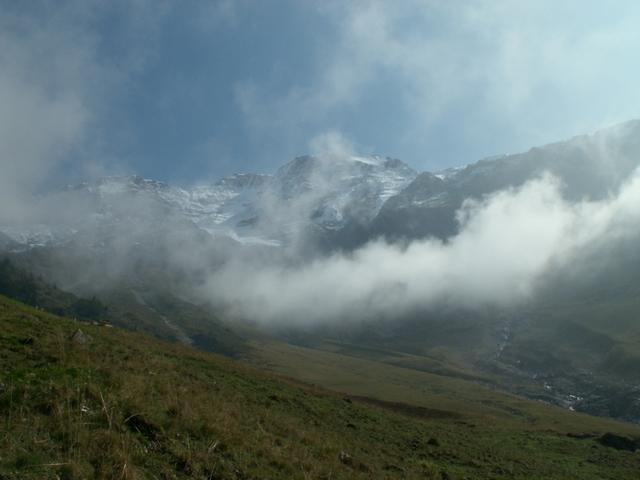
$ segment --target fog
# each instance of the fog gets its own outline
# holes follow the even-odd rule
[[[369,319],[395,319],[416,311],[444,306],[470,309],[517,306],[535,298],[550,273],[577,271],[575,265],[585,252],[599,251],[605,259],[608,246],[638,233],[640,222],[640,174],[636,171],[616,190],[598,200],[575,200],[575,186],[570,196],[561,180],[547,172],[516,188],[507,188],[476,200],[468,199],[457,212],[458,234],[446,240],[432,238],[392,243],[377,238],[354,250],[325,253],[315,245],[308,231],[310,215],[318,201],[336,189],[332,179],[338,171],[352,175],[354,149],[337,132],[314,140],[313,148],[321,161],[302,184],[285,184],[284,197],[266,189],[257,202],[262,234],[281,234],[284,241],[275,246],[248,246],[205,233],[179,212],[172,210],[151,191],[104,191],[99,198],[85,188],[57,191],[23,200],[17,196],[0,208],[5,224],[17,212],[23,211],[19,223],[38,223],[79,232],[67,247],[49,252],[58,271],[50,272],[55,283],[80,293],[93,293],[116,288],[155,288],[174,293],[197,303],[208,303],[230,320],[249,320],[265,326],[313,326],[330,323],[360,322]],[[613,172],[615,151],[594,135],[598,168]],[[5,169],[3,182],[18,185],[25,177]]]
[[[269,325],[288,324],[308,325],[323,322],[343,322],[373,318],[394,318],[416,309],[445,305],[473,308],[488,306],[514,306],[535,296],[536,290],[549,271],[570,268],[573,260],[584,250],[596,245],[606,249],[607,242],[637,233],[640,211],[640,177],[636,172],[616,194],[603,201],[570,203],[563,198],[561,182],[547,174],[518,188],[498,192],[481,201],[467,201],[457,214],[461,233],[447,241],[428,239],[401,245],[375,241],[351,253],[341,253],[297,265],[231,259],[222,269],[211,275],[200,292],[202,296],[227,309],[229,315],[255,320]]]
[[[459,233],[446,241],[434,238],[394,243],[376,239],[352,251],[327,253],[316,245],[308,228],[314,206],[335,188],[336,171],[355,176],[344,159],[377,146],[395,144],[378,141],[382,130],[386,139],[410,137],[406,151],[430,147],[426,139],[443,136],[456,146],[476,137],[503,145],[505,125],[513,126],[516,138],[543,129],[545,134],[528,135],[531,144],[583,124],[557,118],[547,131],[549,114],[559,112],[558,104],[587,79],[592,88],[580,87],[579,108],[560,108],[567,116],[593,124],[634,115],[627,88],[602,88],[601,77],[586,73],[620,71],[606,66],[611,52],[638,42],[634,15],[626,15],[620,33],[613,22],[580,37],[578,48],[562,37],[560,53],[553,42],[538,45],[530,38],[556,38],[538,34],[538,25],[546,25],[546,9],[534,7],[536,22],[514,36],[513,15],[504,15],[500,4],[465,9],[465,16],[445,7],[441,18],[457,18],[450,41],[433,41],[420,35],[398,35],[413,10],[404,6],[400,15],[382,2],[336,10],[341,34],[324,55],[329,65],[305,89],[295,85],[279,90],[270,83],[254,86],[235,109],[250,125],[261,124],[274,143],[286,145],[288,136],[326,160],[303,184],[289,184],[289,197],[266,191],[256,208],[262,219],[259,233],[283,240],[253,248],[211,236],[152,196],[110,196],[102,205],[80,191],[58,189],[44,195],[57,177],[73,181],[135,169],[141,160],[127,157],[129,136],[147,138],[141,130],[123,131],[138,119],[124,107],[144,92],[153,69],[161,18],[174,19],[153,2],[137,2],[137,8],[119,8],[131,22],[125,29],[126,48],[108,50],[102,42],[112,37],[93,23],[110,12],[100,2],[74,2],[62,8],[51,2],[42,12],[8,8],[0,23],[0,227],[21,228],[46,224],[49,228],[81,232],[63,251],[49,252],[57,261],[56,281],[73,290],[80,284],[106,289],[124,285],[142,271],[164,289],[175,288],[196,302],[208,302],[232,318],[251,319],[266,325],[341,322],[383,317],[393,318],[412,311],[446,304],[478,309],[488,305],[511,306],[533,299],[549,272],[570,269],[583,252],[595,248],[605,251],[610,243],[637,233],[640,213],[640,180],[637,173],[604,200],[575,200],[575,190],[567,196],[563,183],[551,174],[538,176],[520,187],[498,191],[480,200],[467,200],[457,214]],[[409,111],[402,120],[353,139],[343,132],[347,123],[367,124],[380,116],[364,108],[360,115],[335,116],[335,112],[359,99],[372,78],[388,79],[385,70],[400,76],[384,96],[374,87],[369,96],[399,100]],[[593,190],[604,191],[619,180],[615,162],[606,161],[618,154],[602,137],[562,167],[580,183],[581,169],[598,167],[597,174],[585,175]],[[184,162],[204,177],[215,174],[222,157],[190,160],[186,148],[174,164]],[[193,115],[180,95],[153,113],[186,112],[175,123]],[[479,42],[485,55],[472,55],[474,68],[469,69],[469,40],[487,35],[491,42]],[[440,130],[427,128],[448,104],[456,105]],[[479,97],[488,101],[481,116],[466,115]],[[191,91],[174,83],[173,68],[162,75],[172,91]],[[312,117],[326,119],[302,132],[295,126]],[[548,89],[548,78],[557,79],[558,65],[564,65],[561,85]],[[598,52],[598,62],[586,64],[581,51]],[[234,78],[228,92],[239,92],[247,82]],[[559,96],[541,102],[534,92],[556,92]],[[499,117],[489,132],[469,133]],[[236,132],[243,142],[253,142],[249,129]],[[213,128],[202,134],[216,140],[224,131]],[[221,125],[233,116],[230,110],[220,110]],[[178,170],[156,168],[152,171],[170,176]],[[195,143],[207,140],[186,135],[182,141]],[[604,106],[594,110],[591,100],[597,96]],[[638,147],[634,139],[619,150]],[[556,158],[552,151],[545,160],[549,166]],[[265,145],[255,144],[255,151],[268,152]],[[153,156],[155,150],[142,150],[142,157]],[[206,104],[207,97],[195,97],[195,103]],[[264,155],[275,159],[282,149]],[[442,106],[434,99],[448,97]]]

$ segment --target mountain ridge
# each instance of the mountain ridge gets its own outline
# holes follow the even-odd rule
[[[146,197],[147,204],[158,203],[159,208],[183,217],[200,229],[216,237],[225,236],[241,242],[251,243],[255,241],[272,246],[290,244],[298,235],[320,228],[320,237],[333,238],[338,247],[357,246],[380,235],[390,240],[423,238],[427,236],[446,238],[458,232],[455,213],[466,198],[478,198],[504,188],[515,187],[548,171],[564,183],[563,193],[571,200],[603,198],[614,189],[639,165],[636,154],[640,151],[640,120],[633,120],[587,135],[581,135],[516,154],[493,156],[462,167],[453,167],[437,172],[417,172],[400,160],[374,155],[368,157],[327,155],[323,156],[302,155],[284,164],[272,174],[238,173],[207,183],[185,188],[138,176],[105,177],[65,188],[64,193],[85,193],[85,202],[95,206],[85,210],[85,215],[97,217],[109,209],[118,196]],[[49,225],[42,221],[24,226],[0,225],[0,233],[23,246],[42,246],[64,242],[76,233],[77,225]]]
[[[239,262],[242,274],[228,276],[226,282],[241,303],[251,294],[242,280],[255,277],[260,267],[270,275],[260,277],[277,286],[270,292],[292,302],[296,296],[277,288],[280,276],[295,268],[306,274],[325,259],[337,259],[332,275],[347,275],[343,260],[358,256],[358,247],[380,238],[387,241],[369,244],[400,253],[412,241],[436,237],[432,245],[444,247],[460,230],[457,213],[465,200],[480,201],[500,191],[512,192],[550,170],[563,185],[559,194],[567,204],[608,199],[640,163],[640,122],[634,121],[616,127],[512,155],[499,156],[438,173],[418,173],[400,161],[382,157],[297,157],[272,175],[235,175],[191,191],[139,177],[112,177],[95,187],[86,184],[52,199],[52,205],[65,205],[71,212],[62,212],[72,221],[48,225],[37,223],[23,231],[0,228],[0,242],[19,266],[79,296],[99,298],[121,314],[122,324],[171,338],[188,339],[203,348],[231,351],[247,337],[225,330],[229,324],[258,329],[256,319],[235,314],[232,301],[217,297],[207,282],[218,273]],[[639,330],[633,322],[639,269],[633,236],[609,252],[610,268],[605,268],[599,249],[574,257],[575,273],[550,272],[538,298],[514,309],[419,306],[408,311],[363,319],[336,319],[335,325],[305,326],[304,309],[295,310],[303,317],[282,329],[265,327],[266,335],[319,351],[338,349],[356,356],[380,356],[380,361],[454,375],[467,368],[478,378],[493,374],[496,386],[530,397],[589,412],[637,422],[640,416],[639,402],[622,400],[636,397],[635,370],[640,358]],[[380,294],[396,294],[378,289],[365,301],[376,302]],[[609,325],[624,326],[625,337],[621,339]],[[327,297],[319,300],[317,309],[335,299]],[[401,294],[404,285],[392,285]],[[364,272],[377,272],[377,264]]]

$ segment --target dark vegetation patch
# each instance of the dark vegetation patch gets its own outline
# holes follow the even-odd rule
[[[597,439],[600,444],[604,446],[613,448],[617,450],[624,450],[633,452],[640,448],[640,439],[634,439],[624,436],[619,435],[612,433],[608,432],[603,435]]]
[[[80,298],[70,293],[61,290],[47,283],[41,277],[36,276],[17,267],[8,258],[0,258],[0,294],[14,299],[31,306],[37,307],[58,315],[90,321],[105,321],[108,317],[108,307],[95,296],[88,298]]]
[[[396,402],[386,401],[364,396],[350,396],[349,398],[358,402],[376,406],[407,416],[426,419],[460,419],[464,416],[456,412],[430,408],[408,404],[400,402]]]

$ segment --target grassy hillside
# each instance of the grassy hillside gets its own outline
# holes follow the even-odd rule
[[[0,257],[0,294],[20,301],[26,304],[39,307],[55,314],[92,321],[102,321],[107,319],[109,315],[108,308],[96,298],[80,298],[68,292],[63,291],[54,286],[47,283],[41,278],[23,270],[17,267],[6,257]]]
[[[475,312],[449,310],[426,312],[413,318],[343,327],[291,334],[281,337],[304,348],[308,353],[301,357],[302,350],[288,349],[298,360],[289,362],[283,346],[256,349],[260,358],[277,366],[276,371],[335,388],[337,379],[345,375],[350,368],[340,368],[339,374],[329,368],[326,375],[313,365],[315,361],[351,365],[364,372],[394,371],[393,367],[401,367],[399,376],[411,376],[416,379],[429,377],[425,373],[435,374],[439,383],[445,377],[479,383],[587,413],[640,423],[640,291],[635,283],[623,291],[568,297],[546,298],[515,309],[491,309]],[[370,382],[366,388],[369,395],[380,395],[389,391],[390,382]],[[415,387],[407,394],[412,398],[421,398],[420,381],[411,382]],[[354,374],[355,383],[343,382],[349,385],[359,384],[363,377]],[[305,368],[306,361],[311,362],[311,368]]]
[[[532,422],[508,414],[482,415],[477,407],[465,412],[464,399],[434,408],[410,406],[404,403],[351,398],[284,380],[243,367],[221,357],[114,328],[87,325],[56,317],[0,297],[0,478],[210,478],[436,478],[636,478],[640,467],[640,454],[602,446],[594,439],[606,430],[632,437],[640,432],[631,426],[550,409],[548,421]],[[85,336],[73,335],[80,328]]]
[[[194,345],[199,348],[233,356],[244,350],[244,333],[233,331],[221,322],[211,310],[182,300],[169,291],[151,290],[143,285],[137,285],[137,289],[125,284],[113,284],[110,288],[97,292],[88,292],[84,298],[58,288],[45,280],[42,275],[34,275],[28,264],[24,265],[24,259],[4,257],[0,256],[0,294],[58,315],[84,320],[106,322],[130,330],[146,332],[163,339]]]
[[[254,343],[249,362],[278,373],[350,395],[371,397],[390,402],[402,402],[417,406],[464,415],[483,423],[497,422],[502,425],[509,425],[520,430],[546,431],[555,429],[579,435],[611,428],[625,430],[631,434],[640,431],[640,427],[574,412],[545,403],[528,399],[488,387],[476,381],[418,370],[414,357],[407,356],[407,367],[402,366],[398,357],[394,357],[395,364],[390,364],[388,358],[376,359],[362,358],[360,351],[354,354],[338,353],[268,341]]]

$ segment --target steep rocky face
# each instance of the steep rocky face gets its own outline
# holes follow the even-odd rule
[[[391,241],[403,238],[421,238],[431,236],[446,238],[454,234],[457,229],[455,212],[462,203],[458,193],[450,187],[446,180],[429,172],[419,174],[413,182],[397,195],[389,199],[373,221],[371,227],[371,236],[384,236]]]
[[[350,156],[346,157],[328,156],[321,157],[301,156],[282,166],[276,173],[272,182],[261,197],[259,207],[255,212],[252,225],[254,235],[275,240],[278,244],[291,246],[301,255],[311,255],[343,248],[352,248],[367,241],[369,226],[387,200],[396,195],[416,177],[417,173],[401,161],[377,156],[363,157]]]
[[[631,121],[590,135],[576,137],[567,141],[533,148],[527,152],[513,155],[504,155],[483,160],[465,167],[434,174],[427,172],[421,174],[399,194],[388,200],[372,223],[371,236],[382,235],[389,239],[407,238],[412,239],[432,236],[447,238],[459,231],[455,213],[466,199],[479,199],[498,191],[519,186],[546,173],[553,175],[561,181],[565,198],[572,201],[602,199],[619,189],[622,184],[640,165],[640,121]]]
[[[280,168],[275,177],[274,192],[280,200],[294,201],[308,197],[311,204],[311,218],[315,223],[328,228],[339,228],[350,220],[362,222],[370,221],[387,199],[397,194],[416,177],[417,173],[401,161],[376,156],[370,157],[336,157],[322,158],[306,156],[297,158]]]
[[[416,173],[400,161],[376,157],[340,159],[322,159],[314,157],[300,157],[282,167],[275,175],[237,174],[212,183],[185,189],[137,176],[107,177],[54,192],[41,200],[51,206],[37,223],[0,226],[4,251],[21,252],[32,257],[31,268],[44,274],[53,281],[78,290],[90,285],[98,289],[121,278],[130,284],[163,282],[171,285],[196,283],[201,272],[209,271],[241,251],[251,250],[251,255],[262,255],[262,250],[300,242],[300,255],[313,254],[319,243],[328,239],[327,248],[333,248],[335,243],[326,232],[342,232],[352,224],[365,225],[374,217],[387,199],[396,194],[414,178]]]
[[[210,185],[200,185],[190,189],[180,189],[180,193],[171,200],[177,208],[199,227],[214,235],[234,231],[235,227],[241,226],[255,216],[254,208],[257,203],[257,199],[273,180],[271,175],[253,174],[237,174],[224,178]]]
[[[214,237],[228,237],[244,243],[283,244],[296,235],[313,228],[334,231],[347,227],[351,223],[366,225],[375,217],[386,200],[397,194],[416,177],[416,172],[400,161],[374,157],[325,158],[306,156],[297,158],[281,167],[275,175],[239,174],[224,178],[214,183],[186,189],[135,176],[123,177],[109,177],[71,187],[56,195],[65,197],[64,202],[83,205],[76,216],[47,224],[23,225],[18,228],[5,226],[0,230],[17,242],[26,246],[63,244],[80,232],[136,218],[143,222],[165,223],[168,218],[189,222]]]
[[[13,242],[24,247],[60,245],[74,239],[86,238],[90,233],[113,230],[129,222],[138,230],[146,223],[205,232],[213,239],[230,239],[245,245],[279,246],[308,243],[310,250],[320,245],[324,251],[339,248],[354,248],[372,239],[382,236],[392,241],[430,237],[448,238],[458,232],[456,213],[466,199],[479,199],[506,188],[517,187],[548,172],[561,180],[567,200],[602,199],[618,188],[640,163],[640,121],[632,121],[591,135],[532,149],[525,153],[495,157],[463,167],[434,173],[418,173],[399,160],[377,156],[301,156],[280,167],[274,175],[238,174],[211,183],[188,188],[181,188],[136,176],[103,178],[91,183],[86,183],[49,195],[43,202],[58,201],[58,212],[28,224],[0,226],[0,231]]]

